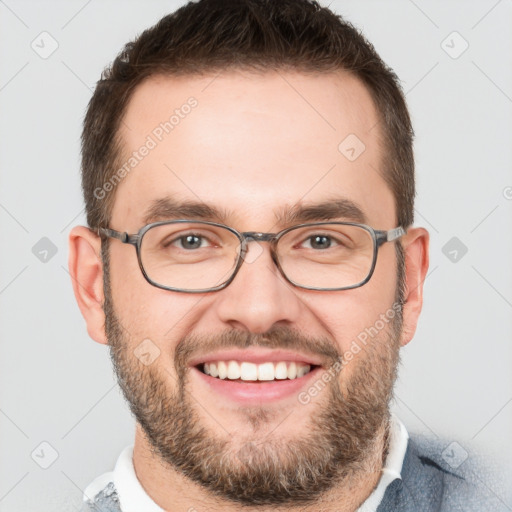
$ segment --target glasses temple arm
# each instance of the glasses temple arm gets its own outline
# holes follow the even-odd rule
[[[405,229],[399,226],[399,227],[387,231],[386,236],[386,241],[392,241],[397,239],[404,235],[406,233]]]
[[[121,232],[108,228],[98,228],[97,232],[99,235],[103,235],[112,238],[120,240],[122,243],[136,245],[139,237],[138,235],[131,235],[126,232]]]
[[[390,242],[395,240],[406,234],[406,230],[402,227],[398,227],[387,231],[375,231],[377,244],[379,246],[386,242]]]

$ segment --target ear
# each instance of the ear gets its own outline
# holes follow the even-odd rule
[[[90,337],[99,343],[108,344],[105,332],[105,316],[103,310],[104,293],[103,286],[103,267],[100,253],[101,249],[101,241],[99,236],[86,227],[78,226],[73,228],[69,236],[69,258],[68,263],[74,292],[78,305],[87,325],[87,329]]]
[[[423,284],[428,270],[429,262],[429,233],[423,228],[411,228],[402,239],[402,243],[405,255],[405,276],[406,282],[403,312],[403,327],[401,337],[401,345],[404,346],[412,339],[415,333],[423,302]]]

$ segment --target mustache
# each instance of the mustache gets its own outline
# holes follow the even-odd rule
[[[324,337],[312,337],[291,328],[278,326],[264,333],[254,333],[237,330],[226,330],[217,335],[207,334],[191,334],[184,337],[178,344],[175,351],[174,360],[175,367],[179,375],[183,376],[188,366],[188,361],[202,354],[227,349],[246,349],[250,347],[261,347],[273,349],[280,349],[295,350],[302,353],[319,356],[325,360],[324,366],[330,366],[337,361],[341,361],[341,355],[332,341]]]

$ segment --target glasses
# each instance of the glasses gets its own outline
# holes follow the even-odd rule
[[[296,225],[276,233],[239,232],[230,227],[212,222],[179,219],[152,223],[142,227],[136,235],[99,227],[98,234],[135,246],[140,268],[145,278],[150,284],[162,289],[179,292],[198,293],[218,291],[228,286],[233,280],[244,261],[251,261],[247,258],[249,242],[269,242],[272,259],[282,275],[292,285],[304,289],[322,291],[338,291],[360,287],[369,281],[375,269],[378,250],[382,244],[396,240],[405,234],[404,228],[399,227],[386,231],[376,230],[366,225],[347,222],[321,222]]]

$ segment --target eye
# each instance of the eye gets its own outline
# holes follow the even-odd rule
[[[318,234],[308,237],[303,243],[306,248],[310,248],[320,250],[326,249],[330,248],[333,244],[338,244],[332,237],[325,235]]]
[[[176,239],[172,241],[169,245],[173,245],[186,250],[192,250],[197,249],[208,246],[208,242],[207,239],[201,236],[193,234],[187,234]]]

